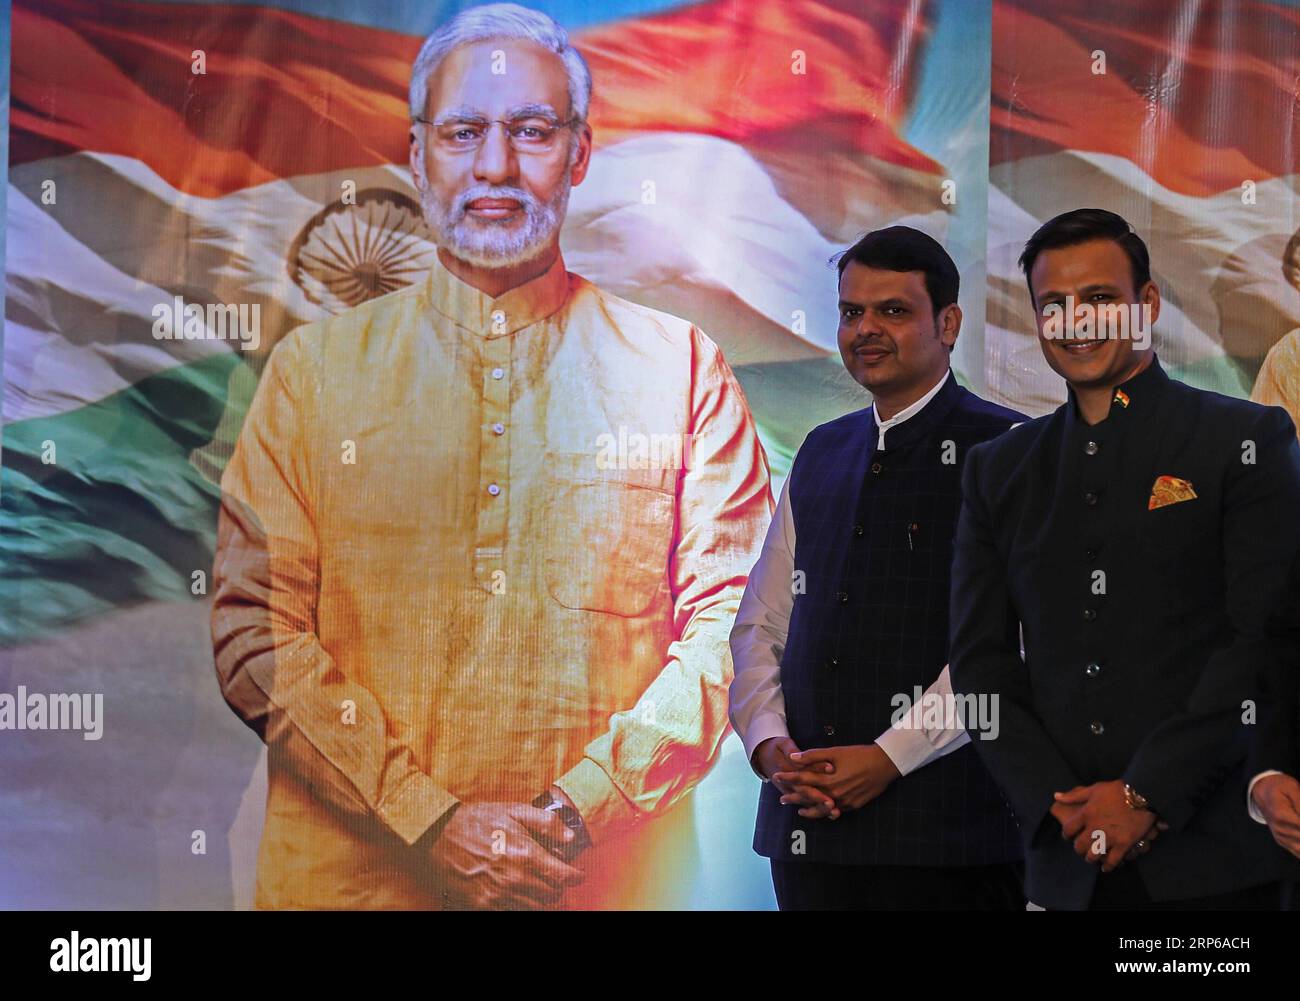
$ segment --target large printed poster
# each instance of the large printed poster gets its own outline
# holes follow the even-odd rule
[[[475,4],[280,0],[230,4],[40,0],[13,3],[10,28],[0,504],[0,690],[25,705],[76,695],[79,729],[21,728],[0,733],[0,856],[0,905],[12,908],[456,907],[419,863],[421,823],[443,800],[527,802],[553,782],[591,811],[605,838],[583,861],[589,878],[557,907],[771,908],[768,864],[751,850],[759,781],[726,723],[727,625],[792,457],[810,428],[871,402],[838,358],[835,254],[872,228],[906,223],[938,238],[961,269],[964,326],[952,360],[958,378],[975,392],[1035,416],[1056,407],[1066,391],[1040,358],[1017,254],[1041,221],[1086,204],[1121,212],[1148,242],[1165,305],[1156,334],[1162,364],[1189,383],[1300,410],[1300,268],[1295,81],[1300,72],[1300,10],[1293,2],[1102,4],[966,0],[533,0],[565,29],[590,70],[590,155],[581,177],[552,178],[563,263],[544,287],[499,309],[461,298],[448,322],[482,337],[449,341],[449,325],[420,327],[449,285],[437,262],[436,200],[412,179],[411,134],[422,127],[428,161],[493,136],[415,120],[408,87],[423,39]],[[244,572],[329,610],[314,647],[284,640],[306,628],[298,606],[278,608],[261,662],[238,610]],[[573,294],[553,355],[512,338],[550,299]],[[570,140],[559,115],[537,128],[501,121],[515,153],[544,157]],[[694,459],[647,471],[634,452],[664,429]],[[262,453],[230,466],[261,382]],[[222,500],[243,541],[237,558],[215,562]],[[609,446],[620,458],[608,476],[576,472],[575,455]],[[696,440],[692,414],[728,417],[729,435]],[[264,502],[276,479],[306,499],[294,513]],[[340,348],[387,338],[388,356]],[[311,396],[310,419],[288,403]]]

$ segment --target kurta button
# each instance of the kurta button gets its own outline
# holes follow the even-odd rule
[[[1083,611],[1083,619],[1090,622],[1095,620],[1097,616],[1096,610],[1092,608],[1088,608]]]
[[[1105,729],[1104,724],[1098,721],[1093,721],[1090,726],[1090,730],[1094,735],[1099,736],[1103,734]]]
[[[495,434],[500,435],[504,434],[505,428],[504,424],[499,422],[492,425],[492,429]]]
[[[492,370],[491,374],[493,379],[498,380],[502,379],[505,373],[503,368],[497,367]]]
[[[1099,450],[1099,446],[1097,442],[1093,441],[1088,441],[1085,446],[1084,450],[1087,455],[1092,456],[1096,455]]]
[[[853,528],[854,535],[859,537],[864,535],[864,527],[861,525],[855,525]]]
[[[1090,491],[1084,494],[1084,501],[1089,506],[1096,506],[1098,499],[1098,493]]]
[[[878,462],[873,462],[870,468],[873,474],[878,474],[882,472],[883,468],[882,464]]]
[[[1094,677],[1101,672],[1101,667],[1097,662],[1092,662],[1086,665],[1085,672],[1088,677]]]
[[[829,736],[833,736],[835,733],[835,726],[828,724],[823,727],[823,731],[825,735]]]
[[[496,483],[488,484],[487,491],[490,495],[495,496],[499,495],[501,488]]]

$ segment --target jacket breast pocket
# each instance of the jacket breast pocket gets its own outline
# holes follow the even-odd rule
[[[583,453],[549,453],[546,457],[545,551],[545,578],[549,595],[565,608],[605,612],[628,617],[642,614],[667,582],[670,547],[674,531],[676,469],[666,468],[636,469],[599,469],[595,456]]]
[[[1149,571],[1172,586],[1185,587],[1188,581],[1204,579],[1209,571],[1219,567],[1218,558],[1222,551],[1222,525],[1213,497],[1202,496],[1141,512],[1141,551]]]

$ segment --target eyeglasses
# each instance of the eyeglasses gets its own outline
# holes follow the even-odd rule
[[[497,124],[502,125],[510,145],[518,154],[539,154],[551,152],[555,148],[559,132],[579,123],[581,119],[575,117],[563,122],[533,116],[509,121],[459,118],[440,121],[431,121],[417,116],[415,120],[433,128],[438,148],[448,153],[473,152],[482,146],[491,127]]]

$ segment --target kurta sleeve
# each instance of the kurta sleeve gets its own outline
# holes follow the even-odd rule
[[[575,803],[595,844],[644,817],[670,808],[704,776],[716,759],[727,728],[728,688],[733,673],[728,637],[750,571],[758,556],[773,509],[767,461],[741,388],[717,347],[697,329],[691,328],[692,360],[688,461],[676,480],[676,524],[668,571],[672,590],[675,638],[665,651],[663,668],[633,705],[612,715],[608,730],[587,745],[583,759],[555,782]]]
[[[276,766],[288,769],[339,814],[363,822],[377,822],[409,845],[417,841],[457,800],[420,769],[410,748],[392,738],[382,707],[372,692],[350,680],[321,644],[317,631],[319,552],[314,522],[316,453],[313,444],[315,385],[312,356],[299,331],[277,346],[264,373],[223,479],[214,575],[215,595],[211,623],[217,676],[226,702],[265,742]]]

